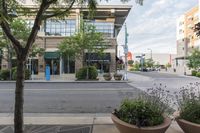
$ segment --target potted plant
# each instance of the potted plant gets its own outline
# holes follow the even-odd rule
[[[116,73],[113,75],[115,80],[121,80],[123,75],[118,73]]]
[[[179,115],[176,119],[176,120],[178,124],[182,129],[185,133],[199,133],[200,131],[200,87],[200,83],[190,83],[192,84],[185,86],[187,87],[182,87],[179,93],[176,92],[176,97],[179,109]]]
[[[171,119],[167,117],[165,112],[166,112],[172,109],[169,108],[169,96],[168,92],[164,93],[163,94],[164,90],[158,87],[157,89],[152,88],[147,91],[150,93],[146,93],[141,96],[137,99],[126,99],[122,102],[121,106],[112,113],[111,118],[116,126],[120,132],[121,133],[163,133],[167,130],[171,123]]]
[[[112,78],[111,74],[110,73],[107,73],[103,74],[103,76],[106,81],[110,81]]]

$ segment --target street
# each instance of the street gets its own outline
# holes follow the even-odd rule
[[[25,100],[24,109],[26,113],[109,113],[120,104],[121,100],[127,97],[131,97],[135,98],[139,93],[138,89],[131,86],[126,83],[25,83]],[[0,113],[13,113],[14,95],[14,83],[0,83]]]
[[[155,85],[153,84],[158,84],[156,85],[163,84],[161,85],[168,87],[166,88],[172,92],[177,91],[179,91],[180,87],[186,86],[187,85],[191,83],[200,82],[200,78],[189,76],[178,75],[165,73],[162,73],[154,71],[152,72],[138,72],[128,73],[128,75],[129,79],[133,82],[131,84],[135,87],[145,91],[146,89],[151,87]],[[140,75],[142,77],[136,78],[135,78],[136,75]]]
[[[118,83],[109,82],[105,83],[98,82],[92,83],[77,83],[79,82],[65,83],[61,82],[61,83],[42,82],[36,83],[25,83],[25,98],[24,109],[25,113],[109,113],[113,111],[113,109],[118,107],[122,99],[127,98],[135,98],[141,93],[140,89],[145,90],[150,87],[152,87],[154,83],[166,85],[170,91],[178,91],[178,88],[189,83],[194,82],[200,82],[199,78],[194,78],[162,73],[154,72],[138,72],[134,73],[128,73],[129,83],[122,82]],[[0,82],[0,113],[13,113],[14,97],[14,93],[15,83],[10,83]]]

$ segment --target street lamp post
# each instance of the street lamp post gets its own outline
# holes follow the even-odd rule
[[[183,72],[184,70],[184,75],[186,75],[186,61],[187,49],[186,50],[187,45],[186,42],[183,49],[184,51],[184,66],[183,70],[184,68]]]
[[[150,49],[150,58],[152,61],[152,49],[148,48],[149,51]]]
[[[125,61],[125,69],[124,80],[128,80],[127,74],[128,60],[127,62],[128,48],[128,44],[127,46],[128,40],[128,36],[126,24],[125,22],[125,43],[124,47]]]

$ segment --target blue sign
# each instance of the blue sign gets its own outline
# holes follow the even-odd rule
[[[50,66],[48,65],[46,65],[45,74],[46,80],[50,80]]]

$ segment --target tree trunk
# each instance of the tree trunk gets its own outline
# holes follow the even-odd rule
[[[15,104],[14,121],[14,129],[15,129],[14,133],[23,133],[23,111],[24,95],[24,82],[25,72],[24,68],[25,64],[25,61],[21,59],[18,59],[17,62],[17,75],[16,82],[15,99]]]

